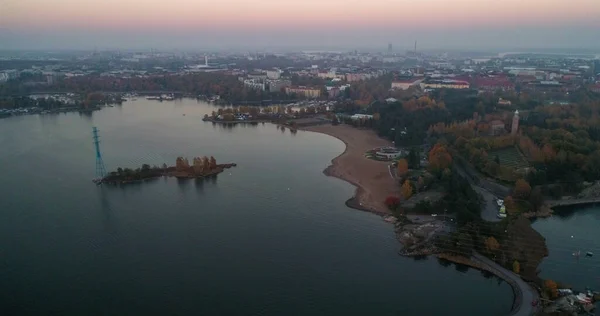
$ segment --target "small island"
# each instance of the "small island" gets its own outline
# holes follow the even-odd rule
[[[198,179],[217,175],[226,169],[237,166],[235,163],[223,164],[217,164],[215,157],[195,157],[191,165],[187,158],[177,157],[175,166],[168,166],[164,163],[162,167],[152,166],[143,163],[142,167],[134,170],[129,168],[117,168],[117,171],[110,172],[109,174],[96,183],[99,184],[103,183],[114,184],[126,184],[149,180],[163,176],[174,177],[181,179]]]

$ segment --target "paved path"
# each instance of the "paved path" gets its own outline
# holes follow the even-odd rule
[[[511,271],[509,271],[486,257],[477,253],[474,253],[473,258],[486,265],[490,268],[494,270],[496,275],[497,275],[509,283],[513,288],[515,295],[515,301],[511,313],[508,315],[515,316],[528,316],[532,315],[536,312],[537,308],[532,306],[531,302],[539,300],[539,296],[536,290],[534,289],[526,282],[522,278]]]
[[[485,221],[492,222],[497,222],[502,220],[498,217],[498,213],[499,209],[496,201],[497,197],[490,192],[482,188],[472,184],[473,189],[481,195],[483,199],[481,214],[481,218]]]

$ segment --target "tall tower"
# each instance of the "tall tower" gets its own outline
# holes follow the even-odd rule
[[[511,131],[511,135],[516,135],[518,130],[519,124],[519,113],[517,109],[514,113],[512,121]]]
[[[99,145],[100,141],[99,140],[98,131],[96,127],[93,127],[93,137],[96,153],[96,179],[94,180],[100,180],[104,178],[106,174],[106,170],[103,161]]]
[[[388,49],[388,54],[391,54],[393,49],[392,48],[392,43],[390,43],[389,42],[388,47],[387,51]]]
[[[209,56],[205,55],[205,66],[208,66],[208,57]]]

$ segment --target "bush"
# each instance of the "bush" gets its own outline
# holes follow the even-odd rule
[[[385,205],[391,210],[396,210],[400,203],[400,199],[398,197],[394,196],[388,196],[385,200]]]

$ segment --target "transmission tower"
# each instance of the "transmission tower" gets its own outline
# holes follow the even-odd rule
[[[96,179],[102,179],[104,178],[106,174],[106,170],[103,161],[101,153],[99,144],[100,144],[97,127],[93,127],[93,137],[96,153]]]

